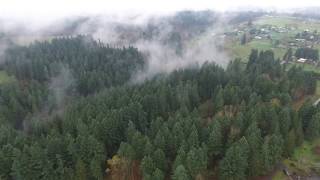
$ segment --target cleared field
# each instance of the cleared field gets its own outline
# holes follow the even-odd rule
[[[15,78],[8,76],[8,74],[4,71],[0,71],[0,84],[7,83],[13,80]]]
[[[316,141],[310,142],[305,141],[300,147],[296,148],[292,157],[287,159],[283,160],[283,165],[285,165],[290,174],[294,174],[299,176],[302,177],[309,177],[314,179],[318,179],[320,178],[319,173],[320,168],[319,164],[320,158],[320,139],[317,139]],[[278,169],[275,173],[272,178],[272,180],[289,180],[289,178],[283,173],[282,169]]]
[[[290,26],[296,27],[299,30],[304,30],[308,29],[311,31],[320,29],[320,23],[316,21],[304,20],[298,19],[300,18],[290,17],[285,17],[269,16],[265,16],[256,20],[254,23],[260,25],[269,25],[281,27]]]
[[[282,58],[286,51],[286,49],[282,48],[273,48],[271,43],[270,40],[254,40],[244,45],[239,44],[241,43],[228,44],[226,48],[229,51],[232,58],[240,58],[244,61],[247,61],[251,51],[251,49],[266,50],[273,50],[276,58]]]
[[[259,18],[253,23],[257,24],[266,25],[264,24],[278,26],[283,26],[287,24],[296,24],[297,19],[293,17],[285,17],[269,16],[264,16]]]
[[[295,150],[292,158],[284,160],[283,162],[291,173],[295,173],[298,175],[304,176],[308,176],[311,174],[315,173],[319,174],[320,166],[319,167],[320,157],[320,139],[318,139],[312,142],[304,142],[302,146],[299,147]],[[315,176],[317,175],[312,175]]]

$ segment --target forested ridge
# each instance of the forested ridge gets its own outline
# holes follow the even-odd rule
[[[13,82],[0,84],[0,179],[112,179],[179,180],[216,178],[230,180],[240,180],[270,173],[283,157],[290,157],[295,147],[299,145],[305,140],[311,140],[320,136],[320,110],[308,100],[298,109],[293,108],[294,102],[316,91],[316,75],[311,72],[304,72],[302,68],[294,67],[288,70],[275,59],[272,51],[252,51],[247,64],[243,64],[239,59],[230,62],[226,70],[212,62],[184,69],[179,69],[168,75],[160,75],[139,84],[128,83],[136,72],[142,71],[146,64],[145,57],[134,47],[115,48],[85,36],[57,38],[49,42],[37,42],[28,46],[16,46],[7,50],[1,68],[16,78]],[[69,75],[63,77],[64,82],[69,82],[67,88],[55,88],[51,83],[65,73]],[[62,97],[62,103],[56,93],[57,89]]]

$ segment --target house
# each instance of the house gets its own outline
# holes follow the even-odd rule
[[[308,59],[302,58],[301,58],[296,61],[299,63],[305,63],[307,60]]]
[[[289,46],[294,47],[292,46],[296,46],[296,44],[291,42],[290,44],[289,42]]]

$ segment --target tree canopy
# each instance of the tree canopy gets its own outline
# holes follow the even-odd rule
[[[275,166],[281,157],[290,155],[290,151],[287,147],[296,147],[305,138],[312,139],[319,136],[319,109],[307,101],[298,112],[292,108],[292,102],[302,96],[314,93],[316,81],[314,74],[295,67],[286,71],[275,58],[272,51],[252,51],[246,66],[238,60],[231,61],[226,70],[213,63],[206,63],[200,66],[177,70],[167,75],[160,75],[139,84],[128,83],[136,72],[145,68],[144,56],[134,47],[115,48],[98,42],[87,36],[54,39],[49,42],[37,42],[29,46],[17,46],[9,49],[2,68],[15,77],[15,81],[0,85],[0,179],[99,179],[119,173],[124,178],[137,178],[161,180],[168,178],[179,180],[193,179],[206,176],[210,166],[217,166],[217,177],[224,179],[242,179],[267,173]],[[60,81],[64,86],[66,81],[70,81],[66,87],[59,85]],[[204,106],[210,113],[202,112]]]

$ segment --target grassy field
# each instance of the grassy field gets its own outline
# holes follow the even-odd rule
[[[251,51],[251,49],[266,50],[273,50],[276,58],[282,58],[286,51],[286,49],[282,48],[273,48],[271,42],[268,40],[252,40],[252,41],[244,45],[241,45],[238,41],[238,43],[229,44],[227,45],[227,49],[230,53],[232,58],[240,58],[244,61],[247,61]]]
[[[281,27],[290,26],[296,27],[298,29],[296,30],[302,31],[308,29],[311,31],[318,30],[320,29],[320,23],[316,21],[307,21],[303,20],[293,17],[287,17],[267,16],[263,16],[255,21],[254,23],[260,25],[269,25]]]
[[[268,25],[279,26],[283,26],[287,24],[296,24],[297,19],[293,17],[285,17],[269,16],[264,16],[258,19],[254,22],[255,24],[266,25],[266,24]]]
[[[9,76],[8,75],[5,71],[0,71],[0,84],[9,82],[13,80],[13,78]]]
[[[320,139],[318,139],[312,142],[304,142],[303,145],[298,148],[294,151],[293,157],[291,159],[287,159],[283,162],[287,167],[289,171],[289,172],[298,174],[302,176],[307,176],[311,174],[312,172],[316,172],[319,173],[320,167]]]
[[[316,30],[319,31],[320,29],[320,21],[310,20],[303,20],[298,18],[290,17],[272,17],[264,16],[254,21],[254,24],[259,27],[263,26],[264,25],[270,25],[279,27],[283,27],[287,26],[297,28],[294,30],[289,30],[291,31],[285,33],[271,32],[271,37],[275,40],[280,40],[285,41],[294,40],[297,33],[301,33],[303,31],[308,29],[308,30],[312,32]],[[316,48],[320,50],[320,45],[315,44],[315,48]]]
[[[319,176],[315,175],[320,173],[320,139],[317,139],[316,141],[310,142],[305,141],[300,147],[296,148],[292,157],[284,160],[283,163],[291,174],[296,174],[303,177],[307,177],[312,174],[313,178],[319,178]],[[272,180],[288,180],[289,178],[283,173],[281,169],[277,170],[272,178]]]
[[[299,32],[294,31],[296,32],[289,31],[291,32],[285,33],[281,33],[272,31],[270,34],[273,40],[284,40],[289,41],[296,38],[295,37],[295,35]]]

